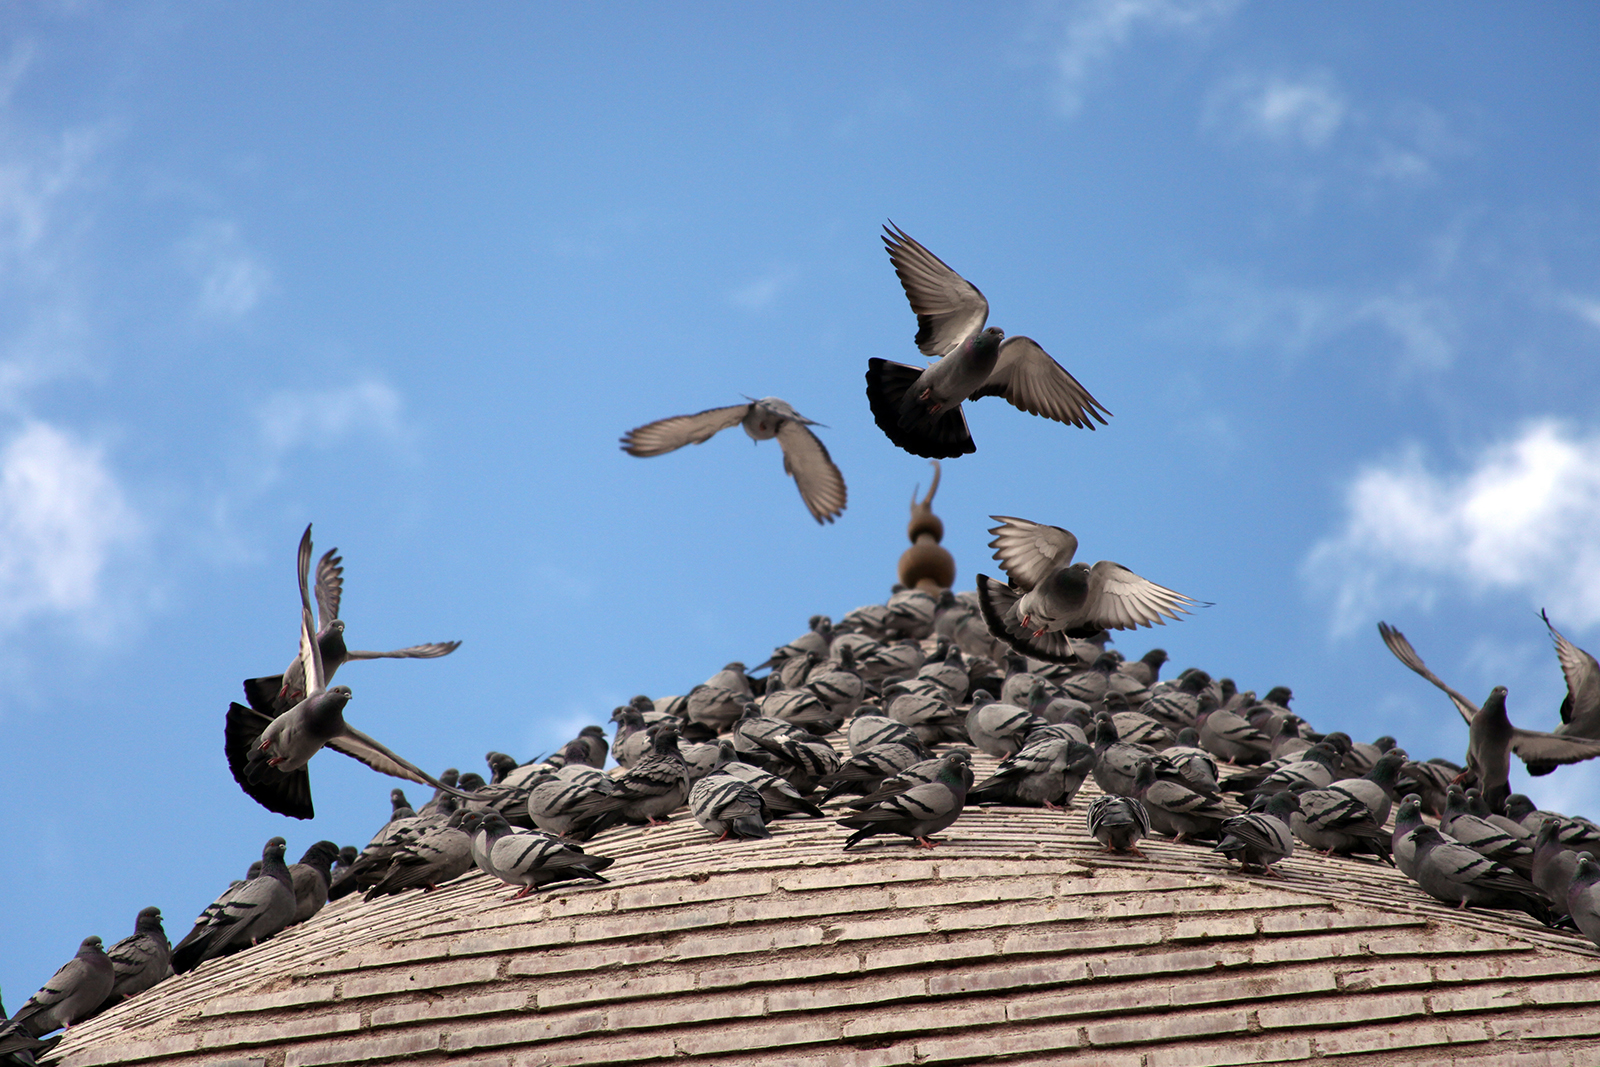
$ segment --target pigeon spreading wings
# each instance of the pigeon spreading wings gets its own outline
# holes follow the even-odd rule
[[[1562,722],[1553,733],[1586,737],[1600,737],[1600,666],[1593,655],[1571,643],[1551,623],[1546,613],[1541,610],[1541,616],[1549,630],[1568,689],[1560,709]]]
[[[911,453],[929,458],[952,458],[975,451],[960,403],[997,395],[1025,412],[1091,430],[1111,413],[1033,340],[1021,335],[1006,338],[1002,330],[985,326],[989,305],[979,289],[890,222],[882,239],[919,325],[915,341],[921,353],[938,358],[927,369],[875,358],[868,360],[867,393],[875,420],[892,442]]]
[[[381,773],[428,785],[468,800],[473,794],[449,787],[343,720],[343,709],[353,695],[347,686],[328,688],[308,590],[312,544],[309,524],[298,546],[297,565],[301,603],[300,662],[307,685],[306,696],[276,718],[237,703],[230,704],[225,727],[225,750],[232,775],[248,795],[273,812],[304,819],[314,818],[307,763],[325,745],[361,761]]]
[[[344,641],[345,623],[339,617],[343,585],[342,559],[334,548],[325,553],[317,563],[314,590],[317,607],[317,627],[315,631],[326,679],[330,681],[341,665],[347,661],[386,658],[437,658],[453,652],[462,642],[456,641],[428,643],[385,652],[349,650]],[[271,717],[280,715],[306,696],[305,673],[302,658],[298,656],[281,675],[247,679],[243,685],[250,707]]]
[[[1577,736],[1522,729],[1511,725],[1505,711],[1505,687],[1496,687],[1481,707],[1444,682],[1428,668],[1401,632],[1381,621],[1378,626],[1382,640],[1399,661],[1447,694],[1469,727],[1468,768],[1476,773],[1491,808],[1497,810],[1509,792],[1507,781],[1508,754],[1514,754],[1526,763],[1531,774],[1548,774],[1558,765],[1579,762],[1600,756],[1600,741]]]
[[[1089,638],[1103,630],[1164,625],[1167,618],[1177,621],[1197,601],[1145,579],[1117,563],[1103,560],[1093,565],[1072,562],[1078,546],[1077,538],[1065,529],[1008,516],[993,515],[1002,525],[992,528],[994,555],[1010,580],[1006,586],[984,575],[977,576],[980,607],[992,633],[1020,652],[1046,661],[1065,663],[1077,661],[1068,638]]]
[[[742,423],[747,434],[756,442],[776,437],[783,451],[785,472],[794,478],[804,503],[818,523],[832,523],[847,506],[845,481],[822,443],[808,427],[819,424],[798,414],[790,404],[775,396],[758,400],[660,420],[633,429],[621,438],[621,449],[637,457],[651,457],[674,451],[688,444],[702,444],[721,431]]]

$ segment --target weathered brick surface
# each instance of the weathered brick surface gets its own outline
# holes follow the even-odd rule
[[[1150,840],[1145,859],[1107,855],[1084,834],[1082,807],[1094,794],[1092,782],[1068,815],[1000,808],[966,813],[931,853],[893,841],[843,854],[841,830],[825,819],[775,822],[772,841],[717,846],[692,820],[606,832],[590,849],[616,859],[609,885],[578,885],[510,902],[510,890],[474,873],[433,893],[337,902],[309,922],[236,956],[211,962],[77,1027],[56,1053],[64,1067],[125,1063],[209,1067],[228,1061],[266,1061],[279,1066],[398,1061],[414,1067],[655,1064],[688,1059],[718,1066],[773,1061],[805,1067],[890,1067],[999,1058],[1010,1064],[1164,1067],[1336,1060],[1349,1066],[1600,1064],[1600,957],[1588,943],[1513,914],[1448,908],[1421,895],[1394,869],[1297,853],[1272,877],[1242,875],[1207,849]]]

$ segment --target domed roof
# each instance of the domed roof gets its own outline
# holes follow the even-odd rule
[[[1600,1062],[1596,950],[1583,938],[1546,929],[1522,915],[1439,906],[1391,867],[1300,850],[1279,865],[1280,876],[1243,875],[1206,847],[1146,839],[1143,858],[1105,854],[1085,830],[1083,808],[1097,792],[1089,781],[1068,813],[1016,808],[968,809],[931,851],[879,836],[845,853],[846,831],[823,819],[774,821],[771,840],[717,843],[684,813],[662,826],[607,831],[587,849],[616,859],[609,884],[560,887],[521,900],[476,872],[440,890],[365,901],[348,896],[268,942],[172,979],[72,1030],[54,1054],[67,1067],[117,1063],[318,1065],[355,1063],[636,1064],[670,1060],[882,1065],[987,1061],[1139,1067],[1285,1062],[1337,1057],[1342,1064],[1575,1064]],[[979,754],[974,765],[980,780],[996,762]]]

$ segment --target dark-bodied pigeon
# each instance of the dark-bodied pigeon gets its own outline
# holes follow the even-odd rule
[[[1010,516],[991,515],[1000,525],[989,530],[996,535],[990,546],[1010,582],[1006,585],[980,574],[976,580],[980,606],[993,635],[1023,654],[1052,662],[1073,663],[1079,658],[1067,638],[1088,638],[1104,630],[1164,625],[1167,618],[1177,621],[1196,601],[1145,579],[1117,563],[1105,559],[1093,565],[1072,562],[1078,546],[1077,538],[1065,529]]]
[[[739,424],[755,442],[776,437],[783,451],[785,472],[794,477],[804,504],[819,524],[833,521],[846,509],[847,493],[843,478],[823,444],[808,427],[817,423],[800,415],[788,402],[776,397],[767,397],[747,403],[702,411],[696,414],[671,417],[637,427],[621,438],[621,448],[633,456],[648,457],[664,454],[690,444],[701,444],[722,430]]]
[[[1474,774],[1492,812],[1500,812],[1509,794],[1509,756],[1514,753],[1526,763],[1531,774],[1548,773],[1558,765],[1579,762],[1600,756],[1600,740],[1516,728],[1508,720],[1505,704],[1507,688],[1497,685],[1480,708],[1429,670],[1401,632],[1380,621],[1378,630],[1385,644],[1402,663],[1446,693],[1469,726],[1467,770]]]
[[[1203,792],[1195,788],[1174,769],[1158,776],[1158,760],[1146,757],[1137,760],[1134,785],[1130,795],[1143,803],[1149,825],[1160,833],[1171,836],[1179,843],[1190,838],[1217,840],[1221,826],[1235,814],[1217,794]]]
[[[114,983],[111,991],[96,1013],[152,987],[173,973],[171,965],[171,946],[163,926],[160,909],[151,905],[141,910],[136,918],[135,932],[115,943],[107,953],[114,969]]]
[[[765,807],[760,794],[753,785],[733,775],[719,771],[701,778],[691,789],[688,802],[692,817],[720,842],[731,837],[735,839],[760,839],[772,836],[766,827]]]
[[[867,393],[875,421],[893,443],[912,454],[934,459],[956,457],[976,451],[961,406],[964,401],[999,395],[1022,411],[1092,430],[1096,421],[1103,425],[1111,413],[1032,339],[1019,335],[1008,338],[998,327],[985,328],[989,307],[981,291],[890,222],[882,239],[919,325],[914,342],[922,353],[937,359],[926,369],[872,357],[866,375]]]
[[[234,953],[273,936],[291,923],[297,909],[289,871],[284,863],[285,839],[276,836],[267,842],[262,855],[262,872],[257,877],[231,888],[204,910],[191,931],[172,949],[172,967],[177,974],[186,973],[207,960]]]
[[[297,924],[311,918],[327,903],[332,879],[332,864],[339,857],[340,847],[333,842],[324,840],[315,843],[307,849],[298,862],[288,867],[296,900],[296,912],[292,923]]]
[[[273,812],[303,819],[315,817],[306,763],[325,745],[360,761],[382,773],[428,785],[468,800],[472,794],[451,788],[344,721],[343,710],[353,694],[347,686],[328,688],[314,625],[307,582],[312,548],[310,524],[300,542],[297,559],[301,606],[301,659],[307,683],[306,697],[275,718],[234,702],[227,714],[225,750],[232,775],[247,794]]]
[[[1600,883],[1600,865],[1587,853],[1580,853],[1567,892],[1566,909],[1581,932],[1596,945],[1600,947]]]
[[[382,896],[396,894],[410,888],[421,888],[428,892],[474,867],[470,837],[462,826],[474,812],[458,811],[443,825],[425,828],[408,842],[397,847],[390,856],[388,865],[382,877],[365,892],[364,899],[370,901]]]
[[[461,641],[433,642],[386,652],[349,650],[344,641],[345,623],[339,618],[343,580],[342,558],[337,555],[337,549],[329,549],[318,562],[314,582],[318,627],[316,634],[324,665],[325,681],[330,680],[344,662],[385,658],[437,658],[451,653],[460,645]],[[289,709],[306,696],[305,671],[302,658],[298,656],[282,675],[248,679],[243,683],[248,703],[259,712],[274,717]]]
[[[1146,806],[1137,798],[1107,795],[1096,798],[1088,807],[1086,816],[1089,833],[1110,852],[1129,852],[1142,857],[1143,853],[1137,847],[1138,842],[1150,834],[1150,824]]]
[[[0,1027],[0,1054],[37,1049],[36,1039],[62,1027],[69,1027],[95,1013],[111,993],[115,980],[114,966],[103,949],[101,937],[93,936],[83,940],[75,956],[64,965]]]
[[[1213,849],[1239,861],[1242,872],[1248,872],[1253,868],[1264,874],[1273,874],[1272,865],[1293,854],[1293,837],[1290,825],[1291,814],[1299,808],[1299,801],[1295,794],[1285,791],[1273,795],[1266,800],[1264,810],[1233,817],[1222,823],[1220,828],[1221,840]]]
[[[1085,743],[1064,737],[1046,737],[1026,744],[1022,749],[1000,763],[990,777],[979,783],[968,794],[968,803],[1043,807],[1053,810],[1067,808],[1094,767],[1096,756],[1094,749]]]
[[[1521,910],[1548,925],[1555,918],[1535,886],[1516,872],[1445,836],[1424,822],[1408,833],[1414,852],[1409,871],[1402,867],[1425,892],[1442,902],[1463,906]]]
[[[911,838],[916,845],[932,849],[936,843],[931,836],[948,827],[959,818],[973,780],[970,758],[965,752],[953,752],[941,758],[933,781],[915,785],[902,792],[889,796],[854,815],[838,820],[839,825],[854,830],[844,846],[846,850],[872,836],[889,833]]]

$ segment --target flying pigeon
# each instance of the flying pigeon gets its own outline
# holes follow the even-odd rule
[[[1428,669],[1401,632],[1380,621],[1378,630],[1385,644],[1402,663],[1446,693],[1469,726],[1467,770],[1474,773],[1491,811],[1500,812],[1509,794],[1509,756],[1514,753],[1526,763],[1531,774],[1549,773],[1556,765],[1583,761],[1600,755],[1600,740],[1516,728],[1509,722],[1505,707],[1506,687],[1496,686],[1480,708],[1440,679]]]
[[[115,980],[113,964],[104,951],[100,937],[90,937],[83,940],[77,953],[48,980],[45,985],[18,1009],[12,1019],[0,1026],[0,1054],[37,1049],[36,1039],[61,1027],[68,1027],[92,1015],[111,993]]]
[[[1195,600],[1144,579],[1119,564],[1105,560],[1092,565],[1071,562],[1079,544],[1076,536],[1064,529],[1007,516],[992,515],[1002,525],[992,528],[994,555],[1009,578],[1007,586],[980,574],[977,579],[978,596],[984,617],[993,635],[1027,656],[1059,663],[1076,663],[1078,659],[1067,638],[1087,638],[1107,629],[1132,629],[1177,620]]]
[[[179,975],[192,970],[206,960],[234,953],[273,936],[291,923],[297,910],[290,874],[283,861],[286,842],[282,837],[274,837],[267,842],[262,855],[262,873],[256,877],[232,887],[204,910],[191,931],[172,949],[172,968]]]
[[[621,448],[632,456],[649,457],[664,454],[690,444],[701,444],[722,430],[741,424],[755,442],[776,437],[783,451],[785,472],[794,477],[804,504],[819,524],[833,522],[845,509],[848,497],[844,480],[823,444],[808,427],[818,423],[799,415],[789,403],[777,397],[768,397],[747,403],[712,409],[695,414],[671,417],[637,427],[621,438]]]
[[[317,563],[314,585],[318,624],[317,639],[323,662],[326,683],[346,661],[385,658],[437,658],[453,652],[462,642],[456,641],[429,643],[386,652],[349,650],[344,641],[345,624],[339,617],[342,595],[343,576],[342,559],[334,548],[325,553]],[[298,656],[281,675],[249,679],[243,683],[248,705],[258,711],[275,718],[306,696],[305,672],[302,658]]]
[[[1594,656],[1572,644],[1550,622],[1546,613],[1540,611],[1549,631],[1569,690],[1560,708],[1561,723],[1552,733],[1594,738],[1600,736],[1600,665]]]
[[[1022,335],[1006,338],[1002,329],[985,326],[989,305],[979,290],[891,222],[882,238],[919,324],[915,342],[922,354],[939,358],[926,369],[876,358],[868,359],[867,393],[875,421],[893,443],[910,453],[932,459],[953,458],[976,451],[960,403],[989,396],[1001,396],[1022,411],[1092,430],[1096,421],[1104,425],[1110,412],[1033,340]]]
[[[226,719],[225,750],[232,775],[246,793],[269,810],[304,820],[315,816],[306,764],[325,744],[383,773],[428,785],[466,800],[473,794],[449,787],[343,720],[343,710],[353,694],[347,686],[327,688],[320,647],[316,637],[307,585],[312,546],[309,523],[299,545],[297,561],[302,612],[301,631],[301,661],[307,682],[307,695],[291,708],[274,718],[237,703],[231,704]]]

